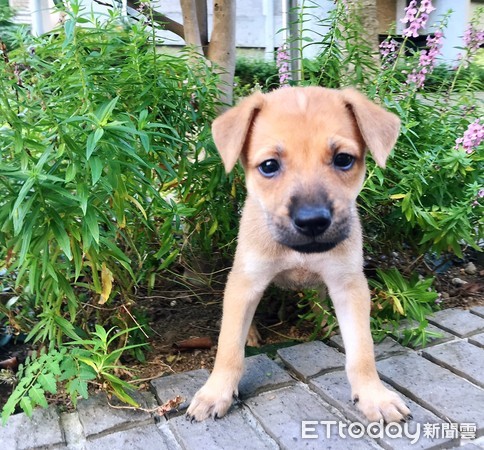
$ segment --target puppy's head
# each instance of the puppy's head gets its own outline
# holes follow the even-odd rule
[[[399,133],[399,119],[375,104],[353,89],[335,90],[313,87],[280,89],[268,94],[255,93],[215,120],[212,129],[215,143],[221,155],[226,171],[230,172],[240,157],[245,170],[248,194],[260,207],[261,218],[267,225],[276,241],[295,250],[306,253],[326,251],[333,248],[349,236],[356,216],[355,201],[363,183],[365,168],[365,156],[367,147],[379,166],[383,167]]]

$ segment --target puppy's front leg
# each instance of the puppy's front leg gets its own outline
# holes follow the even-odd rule
[[[224,296],[222,321],[217,353],[213,371],[206,383],[195,395],[187,412],[187,417],[200,421],[210,417],[222,417],[228,410],[232,403],[234,395],[238,395],[238,384],[242,376],[244,365],[244,348],[249,328],[257,306],[267,284],[258,279],[256,280],[244,273],[236,259],[233,269],[228,278]]]
[[[329,276],[328,287],[336,312],[344,343],[346,355],[346,369],[352,392],[352,397],[357,406],[365,415],[369,421],[378,421],[382,419],[387,423],[405,420],[410,416],[410,411],[398,395],[385,387],[380,380],[376,370],[372,337],[370,329],[370,295],[366,279],[362,273],[350,274],[346,273],[341,277]]]

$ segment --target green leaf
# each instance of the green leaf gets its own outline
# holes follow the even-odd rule
[[[96,215],[96,209],[92,206],[87,209],[84,219],[90,232],[92,237],[97,244],[99,244],[99,230],[98,219]]]
[[[89,192],[88,187],[86,183],[78,183],[77,186],[77,196],[80,203],[80,206],[82,211],[84,215],[86,215],[89,196]]]
[[[48,408],[48,403],[45,397],[45,394],[43,389],[37,384],[33,386],[32,386],[29,391],[29,396],[33,405],[38,405],[44,408]]]
[[[117,97],[112,100],[111,101],[104,104],[100,107],[98,111],[96,111],[95,115],[99,122],[101,126],[102,126],[106,125],[111,116],[114,109],[119,98]]]
[[[20,406],[29,418],[30,417],[32,416],[33,408],[32,402],[28,396],[24,395],[21,399],[20,402]]]
[[[69,237],[65,229],[63,221],[59,215],[56,211],[51,209],[50,213],[52,220],[50,224],[51,229],[60,247],[65,254],[68,259],[72,261],[72,255]]]
[[[96,148],[99,141],[103,135],[104,133],[104,129],[102,128],[97,128],[95,131],[88,136],[86,147],[86,159],[89,160],[92,154]]]
[[[74,179],[76,175],[77,171],[76,165],[74,163],[70,163],[66,170],[65,181],[67,183],[68,183]]]
[[[103,168],[103,163],[101,159],[96,156],[89,159],[89,165],[91,170],[92,184],[93,186],[97,183],[101,176]]]
[[[14,204],[12,209],[11,216],[18,215],[18,211],[21,204],[24,200],[25,198],[32,188],[35,182],[35,178],[30,178],[26,180],[21,189]],[[21,223],[17,227],[17,231],[19,231],[21,227]]]
[[[57,392],[57,383],[53,374],[51,373],[41,373],[38,378],[38,380],[44,390],[49,392],[52,394],[56,394]]]

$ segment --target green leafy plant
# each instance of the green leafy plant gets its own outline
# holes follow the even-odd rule
[[[19,407],[30,417],[35,406],[48,407],[47,395],[57,395],[60,384],[64,387],[75,407],[78,397],[88,398],[88,383],[102,386],[123,401],[133,406],[138,406],[137,402],[128,394],[133,390],[132,386],[115,375],[114,372],[123,368],[119,363],[120,356],[130,349],[137,348],[146,344],[127,345],[123,344],[132,329],[127,329],[113,333],[113,329],[107,331],[99,325],[95,325],[95,330],[91,334],[91,339],[82,339],[74,334],[75,339],[58,348],[52,348],[47,351],[45,347],[32,356],[28,356],[24,363],[20,365],[17,375],[19,382],[3,408],[1,417],[4,425],[12,413]]]
[[[135,343],[141,343],[136,323],[136,304],[133,300],[134,287],[139,284],[152,287],[164,271],[194,249],[199,254],[213,254],[212,246],[221,241],[221,251],[230,252],[229,243],[235,236],[235,214],[242,191],[235,182],[237,175],[226,177],[210,139],[209,123],[216,113],[218,78],[205,63],[188,52],[175,56],[157,53],[154,31],[137,22],[126,21],[115,11],[102,20],[84,12],[74,1],[61,28],[39,38],[23,35],[13,51],[3,51],[0,64],[0,257],[16,301],[14,315],[8,307],[1,310],[16,333],[26,332],[31,343],[45,347],[54,360],[63,350],[66,339],[100,339],[88,326],[93,322],[110,330],[114,324],[121,332],[136,335]],[[50,371],[49,365],[31,358],[20,373],[19,386],[27,392],[33,378]],[[110,363],[99,372],[115,394],[122,397],[126,385],[109,377],[115,367]],[[138,344],[121,347],[142,358]],[[99,355],[92,349],[89,357],[98,364]],[[10,403],[5,416],[13,411]]]
[[[424,345],[430,336],[436,335],[426,329],[428,323],[426,317],[438,308],[438,293],[431,289],[433,278],[422,279],[416,274],[407,281],[397,269],[388,270],[377,270],[378,279],[370,279],[369,283],[374,288],[372,302],[372,318],[371,322],[373,335],[379,340],[390,334],[399,336],[399,328],[403,319],[412,325],[404,330],[402,340],[404,345]]]
[[[322,339],[327,339],[333,335],[337,330],[338,325],[334,308],[328,296],[321,298],[321,293],[318,291],[306,291],[297,305],[299,309],[303,311],[299,316],[301,320],[313,322],[314,329],[309,338],[311,341],[317,338]]]
[[[463,249],[471,247],[480,252],[478,242],[483,230],[483,208],[484,188],[482,143],[476,138],[474,148],[459,146],[457,141],[475,133],[482,132],[482,110],[474,93],[483,89],[482,69],[474,64],[478,33],[468,32],[470,41],[464,48],[455,68],[447,68],[444,78],[438,64],[439,45],[449,21],[450,13],[441,17],[434,34],[430,36],[425,47],[418,48],[411,44],[408,35],[396,42],[390,34],[381,45],[382,55],[375,54],[368,42],[361,21],[358,4],[338,1],[327,16],[319,20],[321,38],[316,40],[306,39],[303,34],[304,26],[317,3],[306,0],[295,12],[300,33],[293,38],[299,49],[296,53],[300,68],[301,84],[317,84],[332,88],[356,86],[370,97],[398,115],[402,121],[401,135],[387,169],[383,172],[370,158],[367,165],[369,174],[360,197],[360,203],[367,230],[378,231],[379,240],[393,246],[395,233],[416,251],[452,252],[463,258]],[[320,55],[312,62],[303,58],[303,49],[315,44],[322,48]],[[482,7],[470,25],[469,30],[478,30]]]

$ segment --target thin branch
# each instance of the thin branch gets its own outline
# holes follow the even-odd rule
[[[172,32],[184,40],[185,38],[184,28],[183,25],[171,19],[163,14],[158,12],[149,6],[149,4],[138,0],[127,0],[127,4],[129,7],[138,11],[142,8],[143,10],[143,14],[147,19],[152,17],[154,22],[160,25],[162,25],[165,30]],[[94,2],[100,5],[112,8],[114,6],[112,3],[108,3],[101,0],[94,0]],[[133,15],[132,17],[136,19]]]

